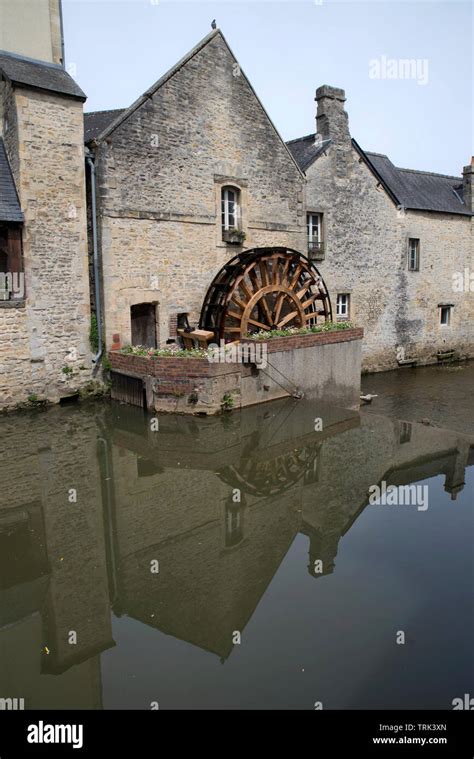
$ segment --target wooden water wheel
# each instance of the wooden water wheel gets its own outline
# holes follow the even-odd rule
[[[331,319],[332,315],[330,299],[325,285],[318,271],[306,257],[292,249],[278,247],[253,249],[239,254],[221,269],[213,281],[206,295],[201,312],[200,328],[214,332],[216,340],[234,341],[254,332],[312,326]]]
[[[267,456],[263,461],[255,456],[243,457],[237,465],[227,466],[218,472],[219,478],[233,488],[240,488],[243,492],[256,496],[268,496],[280,494],[290,489],[304,476],[310,476],[318,462],[318,457],[322,443],[318,442],[295,448],[289,452],[278,454],[271,458]]]

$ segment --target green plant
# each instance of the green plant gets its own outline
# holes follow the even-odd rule
[[[241,243],[245,242],[246,237],[246,233],[242,230],[236,227],[231,227],[228,231],[229,235],[235,239],[236,239]]]
[[[80,398],[84,400],[91,398],[97,398],[106,397],[110,395],[110,383],[102,383],[96,380],[92,380],[85,384],[79,391]]]
[[[34,404],[38,402],[38,397],[36,394],[32,394],[28,396],[28,401],[30,404]]]
[[[147,348],[143,346],[136,346],[126,345],[119,351],[125,354],[132,355],[145,356],[150,358],[161,357],[186,358],[194,357],[201,358],[206,358],[208,354],[207,350],[199,348],[191,349],[175,349],[171,348],[153,349]]]
[[[107,354],[104,353],[104,354],[102,358],[102,366],[104,371],[110,371],[111,369],[111,364]]]
[[[89,335],[89,341],[91,349],[95,354],[98,352],[99,338],[97,318],[96,314],[92,312],[91,319]]]
[[[232,409],[235,405],[235,401],[232,393],[228,392],[227,391],[222,398],[221,403],[221,408],[223,411],[227,411]]]
[[[61,370],[65,375],[69,375],[73,374],[74,370],[73,367],[66,365]]]
[[[269,330],[270,331],[261,330],[257,332],[247,334],[246,337],[250,337],[257,340],[264,340],[276,337],[285,337],[295,335],[301,335],[326,332],[331,331],[339,331],[351,329],[355,326],[352,323],[347,321],[341,322],[331,322],[327,321],[320,325],[316,325],[308,327],[281,329]]]

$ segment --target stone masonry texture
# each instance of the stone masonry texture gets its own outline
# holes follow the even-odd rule
[[[53,401],[75,392],[91,378],[91,354],[88,342],[90,323],[89,290],[88,286],[82,102],[49,93],[42,93],[24,88],[13,90],[5,83],[1,91],[2,111],[8,122],[5,143],[25,219],[23,230],[23,256],[26,298],[22,303],[0,302],[0,408],[8,407],[33,395]],[[71,371],[64,374],[63,367],[68,367]]]

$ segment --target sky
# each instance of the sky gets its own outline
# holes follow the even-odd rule
[[[325,83],[345,89],[351,134],[364,149],[387,154],[395,165],[459,176],[473,154],[473,5],[469,2],[423,0],[418,2],[311,0],[264,0],[207,2],[174,0],[63,0],[66,66],[88,96],[85,111],[119,108],[129,106],[134,100],[211,31],[211,20],[216,19],[232,50],[284,140],[288,140],[315,132],[315,89]]]

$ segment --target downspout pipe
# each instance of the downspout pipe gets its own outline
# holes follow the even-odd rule
[[[94,280],[95,302],[97,323],[98,335],[98,349],[97,353],[92,360],[95,365],[101,358],[103,352],[102,329],[102,310],[100,286],[99,256],[98,251],[97,216],[96,189],[96,178],[95,163],[89,150],[86,154],[86,160],[89,166],[90,171],[91,189],[91,206],[92,228],[93,252],[93,262]]]

